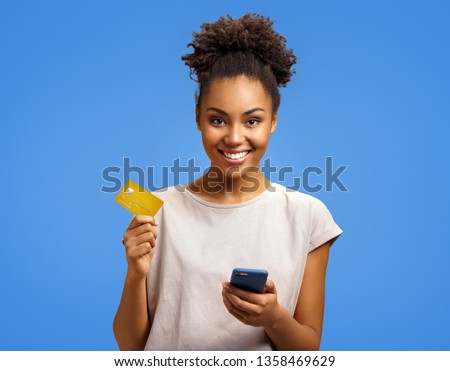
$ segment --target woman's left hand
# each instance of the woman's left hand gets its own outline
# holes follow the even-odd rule
[[[232,285],[228,282],[224,282],[222,293],[223,301],[230,314],[246,325],[250,325],[256,327],[272,327],[275,322],[282,316],[282,309],[277,300],[277,295],[274,281],[268,280],[263,294],[249,292]]]

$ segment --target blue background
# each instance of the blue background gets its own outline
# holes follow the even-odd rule
[[[327,275],[327,295],[322,344],[322,350],[450,350],[449,223],[448,124],[450,46],[449,3],[445,1],[159,1],[2,1],[0,7],[0,74],[1,174],[0,339],[0,350],[117,350],[111,326],[120,298],[127,263],[120,240],[132,215],[113,201],[115,194],[101,191],[102,186],[112,186],[101,177],[105,166],[123,167],[123,157],[129,157],[133,166],[156,168],[156,186],[162,182],[159,170],[179,157],[182,165],[192,158],[204,169],[208,164],[194,120],[194,92],[196,87],[180,57],[193,49],[185,47],[203,22],[213,22],[223,15],[239,16],[254,11],[275,20],[274,29],[283,35],[298,57],[297,72],[282,93],[277,132],[272,137],[267,155],[276,166],[293,166],[298,177],[306,166],[324,167],[326,156],[333,156],[333,166],[349,165],[340,178],[349,191],[319,192],[312,194],[325,202],[344,233],[332,248]],[[323,175],[311,180],[323,184]]]

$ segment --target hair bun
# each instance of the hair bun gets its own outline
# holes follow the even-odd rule
[[[253,54],[265,64],[270,66],[279,86],[285,86],[295,71],[290,69],[297,61],[292,49],[286,49],[286,39],[272,29],[273,21],[255,13],[248,13],[237,19],[233,19],[230,15],[220,17],[216,22],[202,24],[200,32],[193,32],[194,40],[186,46],[194,47],[194,52],[181,57],[196,75],[208,69],[218,57],[227,53],[240,52]]]

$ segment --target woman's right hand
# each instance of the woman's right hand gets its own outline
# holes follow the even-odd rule
[[[134,215],[123,237],[122,241],[125,247],[128,266],[128,274],[133,274],[135,277],[140,279],[145,278],[148,272],[152,257],[153,257],[156,240],[158,234],[155,228],[158,224],[153,217],[145,215]]]

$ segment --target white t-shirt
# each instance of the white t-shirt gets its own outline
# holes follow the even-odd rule
[[[292,316],[295,310],[308,253],[329,240],[333,243],[342,232],[324,204],[317,198],[285,187],[273,182],[271,187],[252,199],[238,204],[220,204],[208,202],[179,185],[158,190],[153,193],[165,202],[155,219],[159,222],[155,251],[147,279],[148,295],[151,328],[145,350],[272,350],[271,343],[263,328],[243,324],[228,312],[222,300],[222,282],[230,280],[232,270],[237,267],[263,269],[269,272],[269,278],[275,283],[278,300]]]

